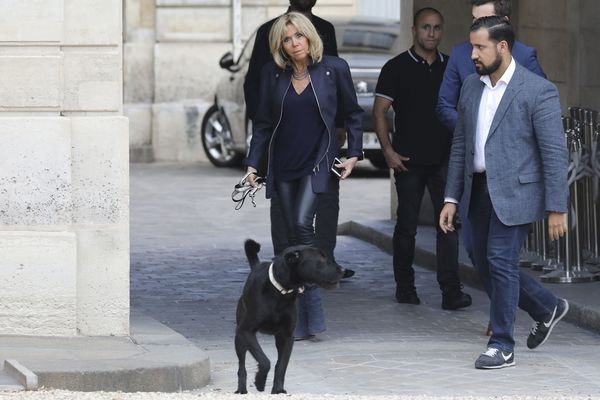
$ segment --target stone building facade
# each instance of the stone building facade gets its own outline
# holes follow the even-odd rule
[[[128,121],[122,114],[122,0],[5,0],[0,3],[0,146],[0,273],[0,335],[127,335],[129,331],[129,238]]]

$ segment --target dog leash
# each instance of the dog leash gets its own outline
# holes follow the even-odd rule
[[[249,172],[235,185],[231,196],[232,200],[236,203],[235,210],[241,209],[247,197],[250,197],[253,205],[256,208],[256,204],[254,198],[257,192],[264,187],[266,183],[265,178],[257,176],[256,180],[257,186],[253,187],[247,180],[248,176],[251,174],[257,175],[253,172]]]
[[[283,295],[289,294],[294,292],[295,291],[296,291],[300,294],[304,292],[304,286],[302,286],[296,289],[291,289],[287,290],[276,280],[274,275],[273,268],[274,264],[272,262],[269,267],[269,279],[273,286]]]

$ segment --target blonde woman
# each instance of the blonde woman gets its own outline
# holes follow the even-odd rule
[[[246,162],[249,182],[254,185],[255,174],[263,153],[268,151],[267,199],[276,193],[279,199],[288,230],[290,245],[316,245],[313,222],[319,194],[334,190],[338,177],[331,171],[334,166],[340,169],[340,179],[346,179],[351,173],[357,161],[362,158],[362,109],[358,106],[353,83],[347,63],[338,57],[323,56],[323,44],[311,21],[300,13],[291,12],[278,18],[271,28],[269,39],[273,60],[262,69],[261,74],[258,106],[253,126],[254,130],[249,153]],[[295,334],[296,339],[306,339],[326,330],[320,294],[317,288],[307,288],[299,303],[299,318]],[[347,159],[342,162],[334,162],[338,149],[335,140],[335,119],[344,121],[348,137]]]

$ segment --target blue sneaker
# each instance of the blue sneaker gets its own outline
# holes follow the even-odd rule
[[[510,352],[505,352],[493,347],[488,347],[487,351],[481,354],[478,358],[475,363],[475,369],[498,369],[513,366],[515,365],[514,357],[514,353]]]
[[[549,319],[546,321],[535,321],[533,326],[527,339],[527,347],[530,349],[534,349],[543,344],[547,340],[555,325],[567,314],[569,307],[567,300],[563,299],[559,299],[558,303]]]

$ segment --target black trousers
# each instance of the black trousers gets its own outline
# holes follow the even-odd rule
[[[415,289],[413,264],[415,248],[415,239],[421,202],[426,187],[429,192],[433,207],[433,221],[437,231],[436,242],[437,272],[437,280],[441,288],[460,285],[458,273],[458,235],[456,231],[445,234],[441,230],[438,223],[439,217],[444,201],[444,193],[447,170],[447,166],[420,166],[410,165],[407,171],[394,174],[398,199],[397,216],[393,241],[393,263],[395,280],[398,288],[404,291],[410,291]]]
[[[316,246],[316,238],[313,221],[316,213],[318,197],[319,195],[313,192],[310,175],[290,181],[276,181],[275,185],[280,207],[287,233],[287,241],[288,245],[309,245]]]
[[[336,244],[336,240],[339,211],[339,184],[337,184],[333,192],[319,193],[316,205],[316,215],[314,228],[317,247],[323,251],[331,260],[335,260],[334,255],[334,251]],[[270,213],[271,223],[271,233],[273,246],[275,255],[281,254],[284,249],[290,245],[288,238],[288,231],[282,210],[280,197],[276,194],[271,199]]]

